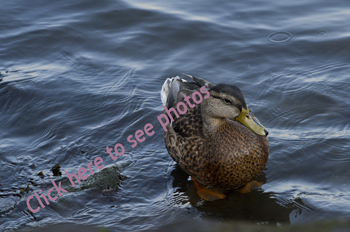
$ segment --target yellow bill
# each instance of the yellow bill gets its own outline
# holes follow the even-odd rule
[[[259,121],[249,109],[248,105],[247,108],[247,109],[242,108],[241,114],[235,119],[238,121],[255,133],[259,135],[266,136],[268,135],[268,131],[267,130]]]

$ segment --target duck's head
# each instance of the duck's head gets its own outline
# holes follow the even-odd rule
[[[245,126],[258,135],[267,136],[268,132],[267,130],[252,113],[246,103],[243,95],[241,91],[237,86],[233,85],[222,84],[218,84],[210,89],[210,97],[202,102],[202,113],[204,117],[204,123],[207,121],[208,124],[215,124],[219,123],[223,120],[229,119],[230,120],[235,120],[239,122]],[[212,125],[208,125],[209,128]]]

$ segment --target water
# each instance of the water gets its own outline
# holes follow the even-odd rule
[[[102,225],[113,230],[130,231],[152,229],[188,218],[210,218],[224,223],[234,220],[243,220],[261,224],[288,225],[323,219],[348,218],[350,211],[349,101],[350,39],[350,4],[346,1],[260,1],[179,1],[175,2],[130,0],[76,1],[13,1],[2,1],[0,12],[0,126],[0,230],[39,227],[50,224],[71,222],[89,225]],[[265,170],[259,178],[266,183],[260,189],[244,195],[230,192],[224,201],[204,202],[199,199],[189,178],[171,159],[164,146],[162,129],[156,117],[163,111],[159,93],[165,77],[188,73],[218,83],[235,84],[240,87],[250,108],[269,131],[270,157]],[[31,214],[26,205],[26,199],[39,189],[48,190],[53,179],[69,189],[65,172],[74,173],[97,157],[103,157],[106,171],[121,169],[121,187],[113,186],[119,175],[103,174],[97,185],[79,186],[35,214]],[[154,125],[155,134],[132,150],[126,138],[147,123]],[[105,151],[106,146],[113,147],[118,142],[125,146],[126,153],[114,162]],[[57,164],[61,165],[62,176],[53,176],[50,169]],[[45,174],[43,178],[37,175],[41,171]]]

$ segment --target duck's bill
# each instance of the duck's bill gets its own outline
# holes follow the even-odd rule
[[[247,106],[247,109],[242,108],[242,110],[241,114],[235,119],[245,126],[255,133],[259,135],[266,136],[268,135],[268,131],[267,130],[259,121],[253,114],[249,109]]]

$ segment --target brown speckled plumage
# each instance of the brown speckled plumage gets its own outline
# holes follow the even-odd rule
[[[201,184],[210,187],[226,189],[234,189],[242,186],[258,177],[264,169],[268,159],[269,147],[267,137],[256,134],[238,122],[233,120],[227,119],[214,131],[209,132],[204,128],[202,116],[201,105],[197,105],[192,109],[187,105],[188,110],[186,114],[182,115],[173,122],[172,126],[168,125],[164,138],[166,147],[170,155],[178,165]],[[176,102],[173,106],[176,110]]]

